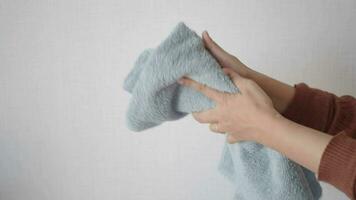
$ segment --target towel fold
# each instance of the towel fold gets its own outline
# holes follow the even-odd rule
[[[200,93],[190,88],[179,85],[177,81],[180,77],[185,76],[218,90],[233,93],[240,91],[223,72],[218,63],[204,47],[202,39],[193,31],[188,28],[184,23],[180,22],[166,39],[157,48],[144,50],[136,61],[134,67],[125,80],[123,88],[132,94],[131,100],[127,112],[127,126],[134,131],[141,131],[161,124],[166,121],[177,120],[193,112],[205,110],[215,106],[214,102]],[[321,195],[321,188],[315,177],[314,173],[288,159],[279,153],[260,144],[248,141],[232,144],[225,143],[217,169],[229,180],[233,183],[235,190],[234,199],[245,200],[264,200],[268,199],[309,200],[319,199]]]

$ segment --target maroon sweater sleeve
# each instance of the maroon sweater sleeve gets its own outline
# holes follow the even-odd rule
[[[295,93],[292,100],[282,115],[291,120],[308,127],[333,135],[333,137],[325,149],[321,159],[317,176],[319,180],[330,183],[343,192],[352,199],[356,199],[356,99],[349,95],[345,95],[339,97],[331,93],[310,87],[304,83],[295,84]]]

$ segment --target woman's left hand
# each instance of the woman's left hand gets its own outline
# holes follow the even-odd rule
[[[270,127],[275,123],[271,123],[274,119],[282,117],[275,109],[271,100],[263,90],[252,80],[244,78],[234,71],[233,69],[225,67],[226,68],[222,68],[225,74],[229,76],[232,81],[239,89],[241,93],[230,93],[222,92],[195,81],[186,77],[181,78],[178,82],[183,85],[190,87],[202,93],[215,102],[216,106],[213,108],[205,111],[193,113],[193,117],[200,123],[208,123],[210,124],[209,128],[214,132],[221,133],[228,133],[227,141],[231,144],[239,141],[250,140],[263,143],[263,139],[273,127]]]

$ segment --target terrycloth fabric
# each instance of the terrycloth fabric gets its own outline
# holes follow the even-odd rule
[[[196,33],[191,30],[183,23],[179,23],[171,33],[157,48],[145,50],[138,58],[134,67],[127,77],[124,83],[124,88],[133,95],[127,113],[127,126],[134,131],[141,131],[158,125],[166,121],[177,120],[192,112],[205,110],[215,106],[214,102],[195,90],[179,85],[176,81],[184,75],[219,90],[234,93],[239,91],[230,80],[222,71],[218,63],[204,47],[202,40]],[[321,188],[312,172],[300,166],[273,150],[253,142],[247,141],[233,144],[225,143],[218,169],[223,174],[233,183],[236,188],[234,199],[245,200],[263,200],[270,199],[309,200],[319,199],[321,195]]]

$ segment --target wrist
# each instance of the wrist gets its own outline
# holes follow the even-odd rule
[[[278,141],[279,137],[280,139],[280,134],[284,131],[280,131],[285,127],[288,126],[289,120],[276,111],[274,115],[267,117],[264,123],[260,123],[262,124],[261,130],[256,136],[256,140],[257,142],[267,146],[272,146],[273,141]]]

